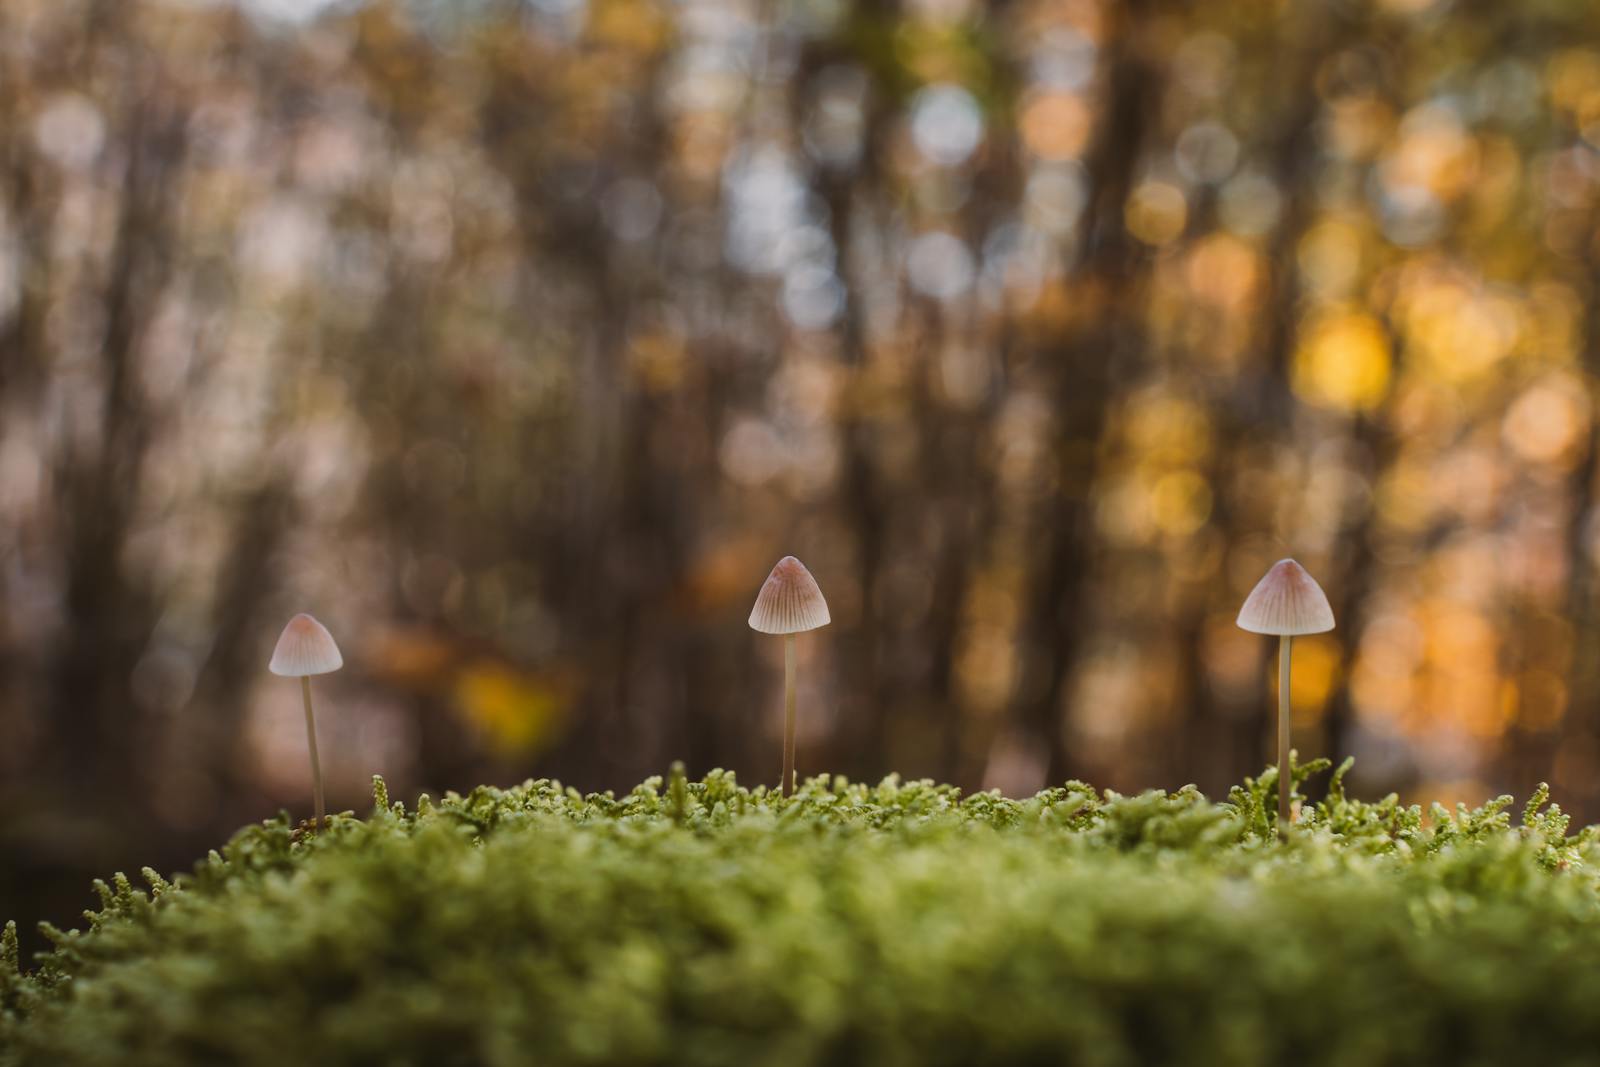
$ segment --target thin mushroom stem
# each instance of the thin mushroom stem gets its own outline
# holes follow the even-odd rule
[[[1290,820],[1289,792],[1291,783],[1290,756],[1291,721],[1290,706],[1291,650],[1292,636],[1283,634],[1280,638],[1279,669],[1279,728],[1278,751],[1278,819],[1281,832],[1286,833]]]
[[[301,676],[301,683],[308,738],[308,744],[313,782],[315,813],[315,825],[319,830],[325,822],[325,812],[324,791],[317,744],[314,715],[311,697],[309,676]]]
[[[792,633],[785,636],[785,706],[782,793],[786,797],[793,794],[795,787],[796,680],[796,639]]]

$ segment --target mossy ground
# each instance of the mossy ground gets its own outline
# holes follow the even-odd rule
[[[1600,1062],[1600,850],[1593,830],[1569,838],[1566,819],[1539,794],[1513,820],[1509,798],[1454,812],[1348,799],[1337,782],[1281,842],[1271,830],[1271,771],[1215,804],[1191,790],[1121,798],[1074,783],[1022,801],[891,779],[875,787],[814,778],[790,801],[716,773],[699,782],[650,780],[623,797],[578,794],[546,781],[404,806],[379,793],[371,818],[338,817],[319,835],[280,819],[247,829],[175,884],[147,871],[148,892],[118,876],[81,932],[47,931],[55,948],[19,974],[13,931],[0,949],[0,1064],[677,1064],[1097,1064],[1586,1064]]]

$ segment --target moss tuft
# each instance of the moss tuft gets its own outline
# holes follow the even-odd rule
[[[373,818],[336,817],[316,836],[279,819],[243,830],[184,877],[96,883],[101,905],[76,932],[46,931],[53,947],[21,973],[14,925],[0,935],[0,1064],[656,1064],[693,1065],[886,1064],[1298,1065],[1586,1063],[1600,1045],[1600,865],[1594,830],[1575,836],[1542,787],[1512,824],[1510,797],[1454,811],[1348,798],[1339,768],[1323,803],[1306,807],[1286,842],[1274,836],[1272,771],[1213,804],[1192,788],[1122,797],[1073,782],[1022,801],[890,777],[874,787],[815,777],[790,800],[717,771],[691,782],[677,769],[624,795],[579,793],[548,780],[419,802],[410,814],[377,781]]]

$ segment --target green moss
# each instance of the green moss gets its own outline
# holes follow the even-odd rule
[[[146,870],[147,891],[117,876],[80,932],[47,931],[54,948],[21,975],[11,928],[0,941],[0,1065],[43,1064],[1030,1064],[1583,1064],[1600,1057],[1600,856],[1592,832],[1568,838],[1566,818],[1537,795],[1514,827],[1508,798],[1454,812],[1348,800],[1337,783],[1283,843],[1271,835],[1272,772],[1213,805],[1192,789],[1122,798],[1073,783],[1022,801],[891,779],[873,787],[815,778],[790,802],[716,772],[699,782],[648,781],[626,796],[580,795],[551,781],[475,791],[407,812],[379,787],[371,819],[335,818],[326,833],[310,837],[281,819],[249,828],[173,884]]]

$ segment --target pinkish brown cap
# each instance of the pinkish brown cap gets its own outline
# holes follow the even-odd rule
[[[1246,631],[1275,635],[1301,635],[1325,632],[1334,629],[1335,621],[1329,601],[1320,586],[1302,566],[1292,559],[1284,559],[1275,564],[1249,594],[1238,615],[1237,625]]]
[[[328,630],[312,616],[302,613],[294,616],[285,627],[277,643],[269,663],[269,671],[280,676],[301,677],[329,673],[340,669],[343,664],[341,653]]]
[[[761,589],[748,621],[751,628],[760,632],[774,634],[791,634],[815,629],[828,624],[831,620],[828,608],[816,580],[802,563],[793,556],[785,556],[775,566]]]

